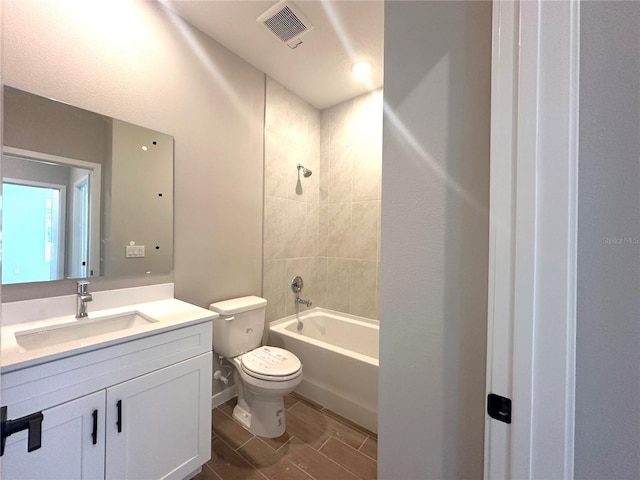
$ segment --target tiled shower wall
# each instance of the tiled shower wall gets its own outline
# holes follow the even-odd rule
[[[370,318],[378,318],[378,290],[380,194],[382,130],[382,90],[352,99],[320,112],[300,99],[273,80],[268,78],[266,98],[264,250],[263,295],[268,301],[267,322],[295,313],[294,295],[290,288],[290,280],[297,275],[303,276],[305,284],[301,296],[312,301],[314,305]],[[295,167],[299,162],[314,172],[310,177],[304,178]]]

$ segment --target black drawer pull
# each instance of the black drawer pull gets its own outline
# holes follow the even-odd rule
[[[30,452],[41,448],[42,425],[43,417],[42,412],[34,413],[17,419],[11,420],[7,420],[7,407],[3,406],[0,411],[0,456],[4,455],[4,450],[7,437],[22,430],[28,430],[28,442],[27,451]]]
[[[122,428],[122,400],[118,400],[116,404],[117,406],[117,423],[116,421],[117,428],[117,432],[121,434]]]
[[[97,409],[93,411],[92,415],[93,419],[92,438],[92,444],[95,445],[97,444],[97,439],[98,419],[98,411]]]

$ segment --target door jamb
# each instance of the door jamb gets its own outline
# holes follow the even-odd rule
[[[514,2],[499,0],[493,5],[490,256],[487,358],[487,391],[511,398],[513,402],[512,424],[508,425],[485,416],[485,478],[572,478],[574,441],[577,221],[579,67],[579,1],[551,2],[532,0]]]

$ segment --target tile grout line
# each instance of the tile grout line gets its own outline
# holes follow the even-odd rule
[[[329,437],[323,442],[321,446],[316,449],[317,448],[313,448],[317,451],[320,452],[320,449],[326,445],[331,438],[333,438],[333,435],[329,435]]]
[[[355,448],[341,441],[340,438],[332,437],[337,441],[342,444],[345,448],[354,450],[367,458],[372,460],[376,465],[377,469],[377,460],[372,458],[364,453],[359,451],[360,450]],[[363,478],[359,472],[352,470],[347,466],[334,461],[336,463],[346,470],[350,472],[359,478]],[[318,452],[324,455],[328,458],[332,460],[331,458],[326,455],[322,452]]]
[[[222,480],[223,480],[213,469],[206,464],[202,467],[205,467],[209,469],[217,479]]]
[[[235,449],[233,450],[239,453],[239,450],[255,438],[258,438],[254,436],[253,436],[240,445]]]
[[[290,443],[293,437],[291,434],[285,443],[281,444],[277,449],[273,449],[276,451],[274,452],[279,452],[282,448]],[[267,444],[269,447],[274,448],[269,445]],[[264,443],[266,444],[266,442],[262,442]]]
[[[356,449],[358,452],[363,447],[369,437],[370,436],[366,435],[362,442]]]
[[[346,471],[359,478],[363,478],[360,475],[354,472],[345,466],[339,463],[319,450],[316,450],[317,453],[321,455],[329,461],[333,463],[341,468]],[[347,447],[353,449],[353,447],[347,446],[349,445],[343,444]],[[336,439],[336,441],[340,441],[338,440]]]

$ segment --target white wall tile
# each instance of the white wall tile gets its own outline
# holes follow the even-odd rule
[[[293,275],[301,275],[306,282],[302,297],[311,299],[314,305],[373,318],[378,318],[378,281],[381,156],[382,94],[381,90],[353,99],[319,112],[270,79],[267,86],[267,123],[265,147],[265,258],[264,291],[275,297],[277,305],[269,310],[269,315],[289,315],[295,312],[294,296],[288,285]],[[279,296],[283,286],[271,285],[283,274],[275,267],[282,268],[282,263],[265,264],[275,258],[285,261],[286,290]],[[298,176],[298,162],[314,172],[310,177]],[[271,197],[281,197],[278,201]]]
[[[283,317],[285,312],[285,303],[286,281],[285,271],[286,263],[286,259],[279,259],[277,260],[267,260],[264,262],[263,283],[263,296],[267,301],[266,321],[269,322]]]
[[[341,257],[346,258],[350,256],[351,250],[352,222],[351,203],[341,203],[337,204],[332,204],[328,205],[327,213],[328,224],[327,247],[327,256],[332,257]]]

